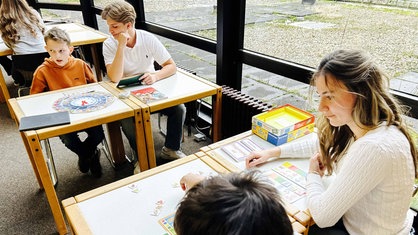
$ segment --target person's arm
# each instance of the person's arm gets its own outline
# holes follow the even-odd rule
[[[162,67],[163,68],[155,73],[146,73],[141,77],[143,78],[142,82],[145,84],[150,85],[158,81],[166,78],[176,73],[177,69],[176,65],[173,59],[171,58],[165,62],[161,65]]]
[[[189,173],[182,177],[180,181],[180,185],[183,191],[186,191],[193,187],[195,185],[202,181],[207,177],[204,176],[199,174]]]
[[[251,168],[263,163],[274,157],[287,158],[308,158],[316,154],[319,150],[319,146],[318,139],[316,134],[312,134],[301,139],[295,140],[291,142],[287,143],[283,145],[260,151],[252,152],[246,159],[246,167]]]
[[[390,168],[393,163],[393,159],[382,151],[378,146],[368,143],[364,143],[360,145],[350,147],[343,161],[341,168],[327,188],[319,174],[308,174],[306,187],[307,193],[307,206],[316,224],[320,227],[326,227],[333,226],[350,208],[374,189],[381,181],[385,179],[385,175],[390,172]]]
[[[112,63],[106,65],[107,73],[111,81],[116,83],[120,81],[123,76],[124,66],[124,49],[126,45],[128,38],[128,34],[126,33],[120,33],[117,39],[117,47],[115,55]]]
[[[87,83],[96,83],[97,81],[96,77],[95,77],[93,72],[91,68],[87,63],[83,61],[84,70]]]
[[[45,78],[43,74],[40,70],[39,67],[34,73],[32,82],[30,90],[30,94],[34,94],[44,92],[47,88],[48,86]]]

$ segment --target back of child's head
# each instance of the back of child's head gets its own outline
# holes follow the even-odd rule
[[[174,227],[177,234],[182,235],[214,234],[221,235],[233,235],[237,234],[241,235],[264,234],[287,235],[292,235],[293,231],[291,223],[285,210],[281,203],[278,192],[265,177],[255,171],[244,173],[233,173],[223,176],[218,176],[210,178],[199,183],[190,189],[180,203],[175,215],[174,223]]]
[[[45,44],[46,42],[47,44],[48,40],[52,40],[56,42],[66,43],[69,47],[71,44],[71,40],[68,33],[64,30],[57,27],[53,27],[45,33],[44,38]]]

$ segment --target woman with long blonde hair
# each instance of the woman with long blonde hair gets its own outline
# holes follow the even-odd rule
[[[4,42],[9,48],[13,50],[13,54],[18,55],[24,55],[45,52],[45,43],[43,38],[43,34],[45,30],[45,26],[40,15],[36,10],[29,6],[25,0],[2,0],[0,8],[0,30],[1,36]],[[22,81],[15,81],[15,83],[22,84]]]
[[[293,142],[266,150],[252,153],[246,160],[247,167],[250,168],[262,163],[273,157],[311,157],[307,181],[307,206],[316,224],[309,230],[309,234],[408,234],[412,226],[413,216],[409,211],[409,205],[413,190],[414,180],[417,176],[417,150],[403,117],[406,113],[403,106],[389,93],[389,80],[376,64],[369,54],[359,50],[338,50],[324,57],[312,78],[312,84],[320,98],[318,109],[321,114],[316,123],[318,131],[318,141]],[[335,174],[327,187],[323,181],[324,175]]]

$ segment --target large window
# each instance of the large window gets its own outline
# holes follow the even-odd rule
[[[144,8],[146,21],[155,23],[189,33],[195,34],[202,30],[207,30],[216,29],[216,0],[188,0],[166,1],[144,0]]]
[[[384,1],[415,8],[410,8],[382,5],[383,2],[375,3],[370,1],[354,2],[330,1],[301,0],[296,1],[289,0],[280,2],[274,1],[267,2],[261,1],[247,1],[246,10],[246,19],[244,47],[253,51],[305,65],[316,67],[323,56],[336,49],[343,48],[349,48],[362,49],[368,51],[376,58],[378,62],[392,78],[401,78],[412,72],[418,72],[418,3],[411,1]]]
[[[274,103],[267,92],[256,92],[255,86],[276,88],[277,84],[287,84],[291,81],[281,76],[261,70],[262,68],[306,82],[308,68],[302,66],[293,71],[293,65],[281,67],[288,62],[315,68],[323,56],[336,49],[343,48],[363,49],[369,51],[392,78],[391,87],[413,94],[418,95],[416,81],[418,77],[418,19],[418,2],[414,0],[391,1],[381,0],[326,1],[320,0],[247,0],[245,4],[244,49],[244,62],[248,64],[242,66],[242,81],[241,88],[244,92],[263,100]],[[235,86],[240,84],[234,74],[223,76],[216,73],[229,66],[220,67],[216,64],[219,60],[218,56],[207,51],[214,52],[217,35],[217,23],[218,0],[168,0],[162,1],[144,0],[145,28],[156,34],[164,35],[160,39],[180,65],[195,72],[200,76],[214,82],[221,78],[228,81],[238,81],[230,83]],[[43,9],[43,16],[82,21],[82,17],[70,11],[50,10]],[[253,52],[279,59],[281,64],[276,65],[276,60],[257,62],[260,58],[246,52]],[[207,43],[196,43],[196,38],[183,37],[177,33],[182,32],[211,40],[209,47]],[[72,0],[41,0],[44,2],[80,5],[80,1]],[[224,48],[223,52],[233,51],[234,55],[227,60],[241,59],[242,51],[236,52],[234,48]],[[101,8],[113,0],[94,0],[94,6]],[[102,31],[107,33],[107,27],[98,15],[97,17],[98,27]],[[288,92],[294,94],[298,93],[290,88]],[[200,44],[202,50],[196,49],[196,44]],[[239,9],[240,0],[236,2],[237,8],[231,9]],[[232,61],[232,65],[240,63],[242,61]],[[222,17],[234,15],[227,12]],[[179,39],[182,43],[167,39]],[[231,21],[236,23],[234,18],[228,17]]]

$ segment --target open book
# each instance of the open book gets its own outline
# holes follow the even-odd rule
[[[136,97],[144,103],[146,103],[146,104],[151,102],[167,98],[167,96],[159,91],[152,87],[147,87],[145,88],[139,89],[131,91],[131,94]]]

